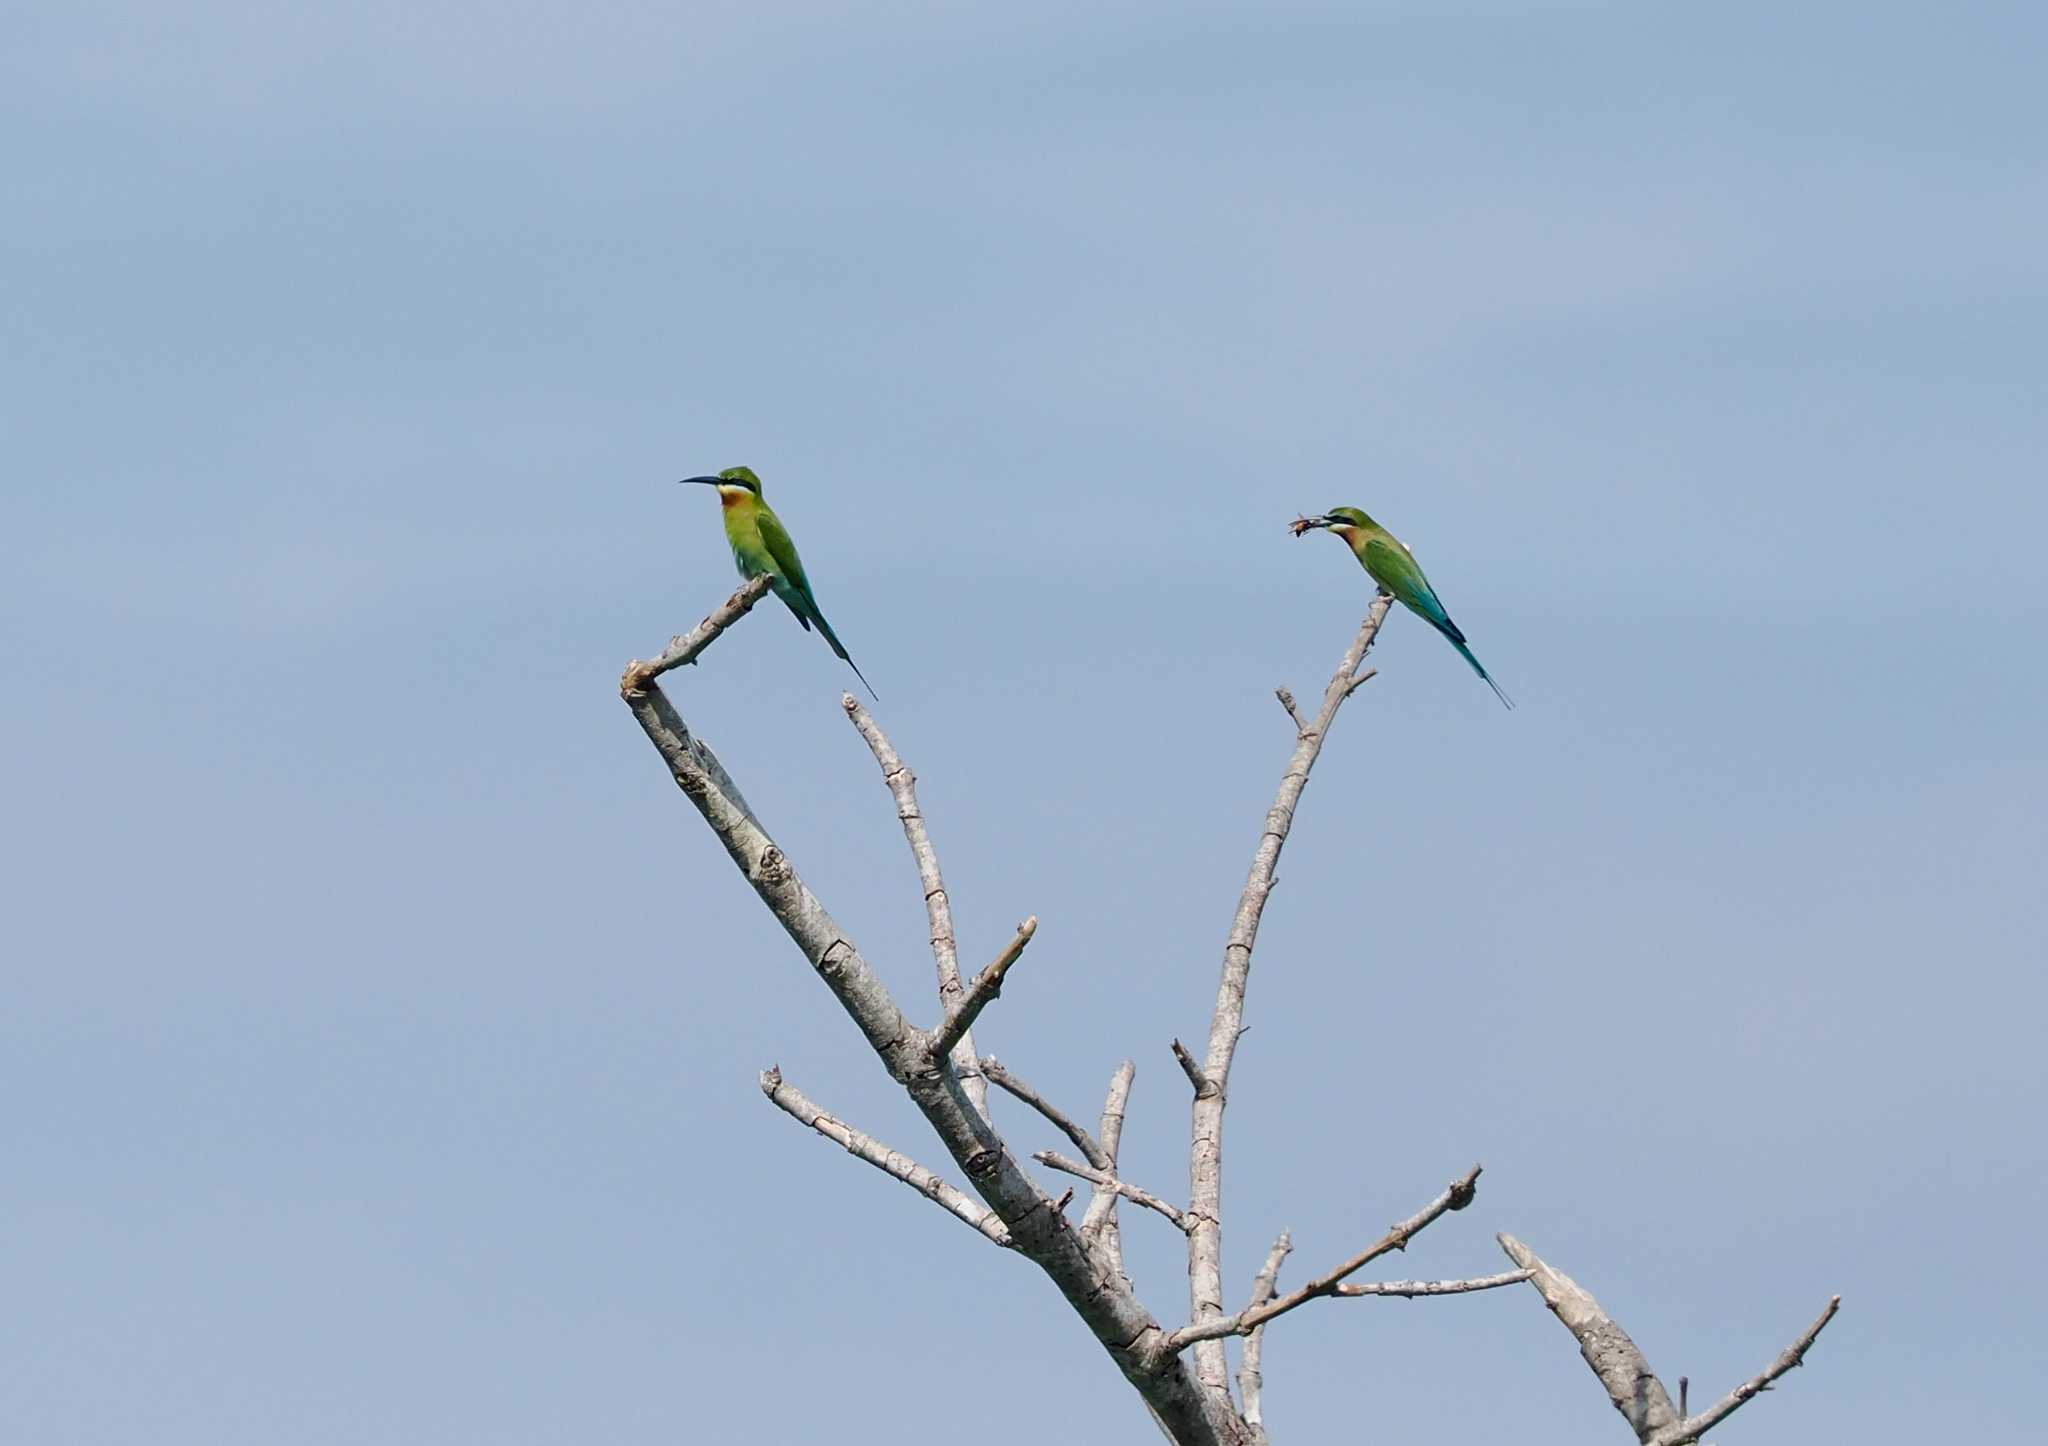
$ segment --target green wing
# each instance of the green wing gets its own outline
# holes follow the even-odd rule
[[[1405,547],[1389,539],[1373,538],[1366,545],[1362,560],[1368,573],[1401,602],[1455,642],[1464,643],[1464,635],[1451,620],[1420,567]]]
[[[758,524],[761,538],[775,564],[777,579],[775,590],[807,630],[815,626],[836,655],[848,663],[873,697],[875,693],[818,607],[792,540],[773,512],[762,504]]]
[[[810,587],[794,542],[773,512],[763,503],[757,523],[762,540],[774,564],[778,582],[777,590],[808,631],[815,606]]]
[[[1464,634],[1450,618],[1419,566],[1405,547],[1390,539],[1373,538],[1366,544],[1362,561],[1370,575],[1406,606],[1427,621],[1451,643],[1472,668],[1492,689],[1506,707],[1513,709],[1513,702],[1471,651]]]

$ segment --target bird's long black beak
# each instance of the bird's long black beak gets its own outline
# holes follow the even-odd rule
[[[697,476],[679,480],[678,485],[695,484],[710,485],[716,487],[722,485],[726,479],[716,476]]]

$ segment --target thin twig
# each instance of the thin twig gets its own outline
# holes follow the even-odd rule
[[[1216,1087],[1179,1039],[1175,1038],[1171,1043],[1171,1050],[1193,1088],[1198,1099],[1212,1096],[1216,1091]]]
[[[1383,1296],[1409,1298],[1455,1294],[1489,1290],[1523,1283],[1531,1278],[1533,1270],[1517,1270],[1491,1276],[1457,1280],[1417,1281],[1396,1281],[1339,1285],[1333,1293],[1341,1297]]]
[[[938,1053],[951,1054],[958,1043],[964,1038],[986,1005],[999,996],[1005,975],[1017,961],[1034,935],[1038,924],[1036,916],[1031,916],[1021,923],[1012,939],[992,962],[977,974],[935,1032],[935,1048]]]
[[[987,1078],[1035,1110],[1067,1135],[1095,1168],[1113,1172],[1115,1158],[1082,1127],[1053,1105],[1029,1084],[1011,1072],[993,1055],[980,1060],[980,1067]]]
[[[1282,686],[1275,689],[1276,697],[1296,726],[1298,736],[1307,731],[1307,726],[1298,711],[1295,697],[1287,687]]]
[[[928,1198],[997,1245],[1007,1248],[1012,1244],[1010,1233],[995,1213],[910,1158],[835,1118],[783,1080],[778,1067],[763,1072],[759,1080],[765,1096],[795,1119]]]
[[[1696,1440],[1757,1395],[1771,1388],[1771,1383],[1794,1368],[1803,1364],[1803,1357],[1838,1310],[1841,1298],[1837,1295],[1832,1297],[1822,1312],[1804,1332],[1761,1373],[1736,1388],[1712,1406],[1683,1420],[1677,1426],[1656,1434],[1649,1446],[1675,1446]]]
[[[1231,1066],[1242,1027],[1248,975],[1260,921],[1301,794],[1340,706],[1357,685],[1358,674],[1393,601],[1384,594],[1376,597],[1325,690],[1320,710],[1299,734],[1257,841],[1245,884],[1227,938],[1202,1075],[1214,1088],[1197,1091],[1190,1122],[1190,1185],[1188,1213],[1196,1225],[1189,1233],[1190,1314],[1197,1325],[1222,1315],[1221,1220],[1223,1120]],[[1204,1337],[1194,1355],[1196,1377],[1211,1390],[1227,1393],[1227,1357],[1219,1338]]]
[[[1408,1241],[1444,1213],[1465,1208],[1474,1197],[1476,1180],[1483,1167],[1476,1165],[1414,1215],[1392,1227],[1383,1238],[1321,1277],[1317,1277],[1290,1293],[1261,1306],[1247,1308],[1236,1315],[1199,1320],[1172,1333],[1165,1342],[1166,1350],[1177,1351],[1191,1344],[1243,1334],[1318,1297],[1335,1295],[1341,1281],[1374,1259],[1394,1250],[1404,1249]]]
[[[1186,1218],[1179,1209],[1144,1190],[1116,1178],[1105,1172],[1066,1158],[1052,1151],[1037,1151],[1032,1158],[1050,1168],[1081,1178],[1160,1214],[1184,1231],[1188,1228]]]
[[[1116,1171],[1122,1130],[1135,1073],[1135,1062],[1125,1059],[1111,1078],[1101,1115],[1097,1135],[1102,1162],[1098,1166],[1113,1175]],[[1098,1187],[1093,1193],[1080,1227],[1083,1234],[1099,1241],[1114,1266],[1121,1271],[1121,1247],[1115,1208],[1118,1195],[1113,1191]]]
[[[1265,1440],[1262,1416],[1262,1358],[1264,1326],[1259,1324],[1249,1331],[1243,1348],[1239,1374],[1239,1387],[1243,1405],[1243,1418],[1259,1443]],[[1275,1295],[1280,1266],[1292,1249],[1291,1234],[1284,1229],[1277,1238],[1253,1284],[1248,1309],[1257,1309],[1268,1303]]]
[[[766,594],[773,580],[765,574],[748,580],[688,633],[676,635],[655,659],[645,662],[636,661],[629,664],[621,678],[621,694],[628,695],[641,692],[660,675],[677,667],[694,662],[697,656]]]
[[[955,929],[940,866],[916,792],[916,779],[870,712],[848,692],[840,700],[843,709],[872,752],[890,791],[918,873],[928,919],[930,945],[935,963],[940,1007],[950,1015],[962,994]],[[974,1108],[987,1121],[986,1084],[981,1076],[971,1036],[963,1032],[950,1050],[951,1061]]]

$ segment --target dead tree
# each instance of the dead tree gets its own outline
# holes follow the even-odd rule
[[[698,656],[765,594],[769,579],[756,577],[652,661],[627,667],[621,694],[679,786],[896,1082],[922,1113],[969,1187],[967,1191],[825,1111],[772,1068],[759,1081],[769,1100],[800,1122],[915,1190],[996,1246],[1022,1255],[1046,1275],[1139,1395],[1161,1429],[1180,1446],[1256,1446],[1267,1441],[1261,1405],[1262,1335],[1273,1320],[1319,1298],[1451,1295],[1529,1282],[1578,1341],[1583,1356],[1643,1446],[1691,1443],[1798,1363],[1833,1314],[1839,1298],[1768,1368],[1701,1413],[1683,1416],[1631,1340],[1588,1293],[1510,1236],[1499,1237],[1515,1270],[1462,1280],[1354,1282],[1353,1275],[1475,1197],[1478,1164],[1459,1175],[1424,1206],[1350,1257],[1290,1291],[1280,1292],[1277,1277],[1292,1242],[1280,1235],[1239,1309],[1226,1314],[1221,1274],[1223,1125],[1256,935],[1298,802],[1339,708],[1374,672],[1362,669],[1392,600],[1375,600],[1311,716],[1304,717],[1286,688],[1277,691],[1297,733],[1224,946],[1220,982],[1205,1051],[1199,1059],[1176,1039],[1171,1046],[1192,1092],[1188,1202],[1180,1206],[1118,1175],[1119,1144],[1135,1067],[1128,1059],[1115,1071],[1093,1133],[996,1060],[977,1056],[970,1031],[1034,936],[1036,919],[1026,919],[1000,954],[968,980],[960,970],[948,895],[909,771],[869,711],[849,694],[841,704],[879,765],[907,839],[925,901],[937,974],[938,1016],[929,1028],[913,1023],[752,813],[731,777],[702,739],[694,736],[655,680]],[[1190,1306],[1185,1324],[1165,1326],[1140,1300],[1123,1270],[1118,1203],[1144,1207],[1186,1236]],[[1066,1215],[1074,1188],[1055,1198],[1022,1167],[992,1121],[986,1096],[991,1082],[1033,1109],[1069,1140],[1081,1159],[1041,1150],[1032,1159],[1091,1186],[1078,1224]],[[1233,1397],[1224,1344],[1232,1335],[1245,1338]]]

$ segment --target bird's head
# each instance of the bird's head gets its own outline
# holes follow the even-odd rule
[[[682,483],[709,485],[717,488],[722,503],[729,506],[747,498],[759,498],[762,490],[760,480],[749,467],[737,466],[725,469],[717,474],[682,479]]]
[[[1312,529],[1328,529],[1349,540],[1354,529],[1373,527],[1372,519],[1360,509],[1347,506],[1331,508],[1324,516],[1298,519],[1289,526],[1297,537]]]

